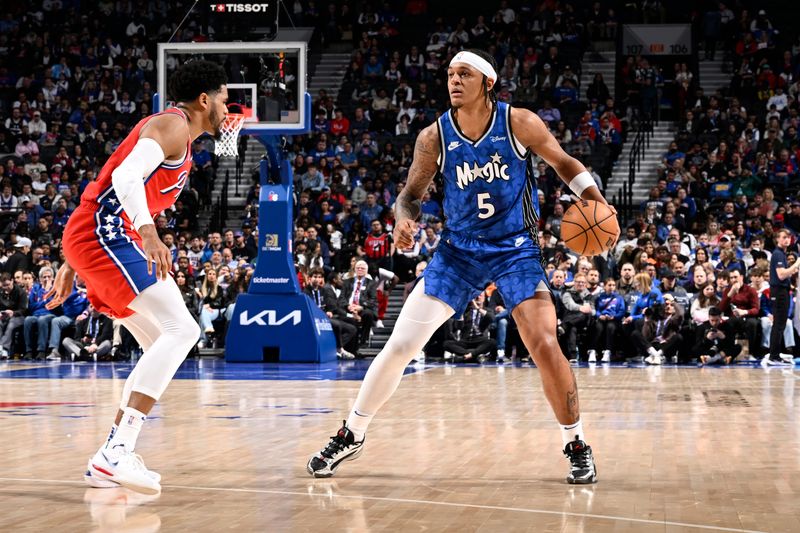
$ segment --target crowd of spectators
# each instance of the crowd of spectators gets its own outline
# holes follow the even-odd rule
[[[737,76],[727,94],[705,97],[689,65],[677,62],[671,75],[680,88],[674,101],[687,111],[675,143],[664,156],[658,180],[613,252],[592,258],[578,257],[559,240],[561,217],[572,200],[558,178],[543,161],[536,165],[541,211],[540,237],[547,269],[558,304],[559,337],[570,360],[633,359],[651,363],[700,361],[721,362],[763,355],[772,319],[766,277],[777,230],[787,228],[792,236],[788,264],[796,260],[800,210],[797,198],[797,110],[796,47],[779,48],[767,16],[737,9],[731,18],[725,5],[716,14],[724,22],[718,33],[701,39],[711,60],[719,47],[736,54],[743,40],[767,43],[752,47],[763,61],[781,64],[781,74],[758,76],[760,91],[739,91]],[[356,44],[337,100],[322,91],[314,101],[315,132],[293,151],[298,198],[296,242],[302,242],[307,228],[318,229],[297,254],[297,265],[322,268],[332,280],[341,276],[354,254],[365,259],[376,282],[392,288],[384,269],[405,282],[434,254],[442,227],[440,190],[436,181],[423,200],[420,230],[412,250],[394,250],[389,244],[394,218],[391,206],[402,186],[411,159],[414,135],[448,108],[444,69],[456,50],[473,46],[490,51],[499,66],[498,99],[535,110],[566,149],[592,167],[592,154],[602,153],[604,162],[593,168],[602,189],[606,171],[618,155],[627,130],[626,117],[656,116],[661,101],[656,90],[663,74],[645,58],[629,58],[623,65],[623,99],[630,108],[619,109],[599,75],[581,101],[582,90],[572,91],[580,78],[581,59],[591,40],[607,38],[617,30],[613,13],[598,3],[588,13],[568,8],[510,6],[504,2],[498,11],[473,19],[421,21],[428,33],[402,34],[398,20],[411,15],[392,11],[389,2],[380,9],[365,8],[350,26]],[[459,360],[504,359],[513,352],[526,356],[499,294],[491,287],[438,333],[425,352]],[[785,351],[790,352],[796,344],[792,328],[786,328]],[[736,335],[747,341],[748,352],[737,353]],[[772,93],[764,91],[764,80],[776,86]],[[653,22],[665,15],[655,10]],[[594,20],[607,22],[600,30]]]
[[[86,307],[85,290],[78,286],[70,298],[83,303],[72,308],[67,303],[50,312],[43,297],[55,271],[62,264],[61,234],[86,185],[95,179],[107,159],[137,122],[152,113],[156,72],[154,62],[157,42],[166,41],[190,6],[182,2],[81,2],[66,0],[47,0],[33,3],[9,5],[0,22],[0,251],[0,270],[10,278],[2,283],[1,357],[123,357],[140,348],[116,321],[111,321],[113,334],[109,339],[106,325],[93,322],[96,312]],[[188,306],[204,328],[198,347],[219,342],[236,295],[246,289],[256,255],[255,219],[220,232],[200,225],[200,214],[208,211],[217,162],[208,139],[199,139],[192,147],[193,166],[189,182],[173,207],[156,218],[157,230],[175,257],[174,271]],[[202,17],[194,15],[176,32],[175,41],[205,40],[201,27]],[[73,341],[67,348],[61,337]]]
[[[598,2],[584,9],[568,4],[498,2],[479,17],[429,17],[425,1],[331,5],[326,11],[299,0],[291,4],[291,14],[317,27],[326,43],[351,42],[351,60],[336,100],[322,90],[313,100],[313,132],[288,139],[287,151],[295,172],[295,262],[305,290],[324,289],[343,355],[355,354],[384,319],[391,289],[416,277],[436,251],[443,225],[441,188],[437,179],[423,199],[420,230],[412,250],[396,250],[391,240],[394,201],[401,190],[412,158],[415,135],[449,107],[444,73],[450,59],[459,49],[473,47],[489,51],[498,65],[497,99],[536,111],[566,150],[586,163],[602,190],[626,139],[630,109],[621,108],[599,74],[581,88],[582,60],[595,41],[614,39],[619,21],[611,6]],[[559,306],[560,337],[570,358],[673,356],[685,360],[697,355],[692,331],[717,318],[748,340],[750,353],[757,354],[769,321],[767,299],[749,319],[738,320],[724,296],[758,281],[780,227],[798,233],[798,112],[797,43],[788,32],[778,33],[766,15],[722,6],[719,11],[720,31],[703,38],[710,55],[717,47],[739,62],[729,89],[706,97],[688,66],[676,64],[675,74],[683,86],[681,131],[664,159],[658,182],[613,252],[592,258],[575,257],[559,240],[561,218],[571,199],[565,185],[543,161],[536,161],[543,256]],[[58,309],[49,320],[37,302],[47,284],[45,267],[57,268],[61,261],[60,234],[81,193],[135,122],[151,113],[155,72],[153,62],[155,43],[171,35],[186,6],[180,3],[104,2],[90,6],[66,0],[14,7],[0,22],[0,150],[0,234],[6,253],[2,265],[26,310],[9,307],[2,320],[5,354],[82,354],[87,334],[108,330],[82,321],[69,347],[52,338],[52,321],[92,317],[92,311]],[[157,218],[158,231],[175,256],[175,275],[187,303],[203,327],[199,347],[214,342],[237,294],[246,289],[256,256],[258,183],[251,187],[243,220],[218,233],[199,227],[198,213],[207,208],[217,162],[202,139],[193,146],[194,166],[190,183],[173,208]],[[476,361],[524,352],[498,292],[490,287],[434,339],[426,352]],[[659,104],[648,91],[656,73],[643,57],[626,61],[638,99],[621,99],[647,113]],[[175,41],[204,40],[213,32],[193,15],[176,34]],[[102,357],[136,349],[114,323],[111,345],[91,349]],[[634,340],[619,347],[623,332]],[[735,270],[745,279],[731,283]]]
[[[751,10],[719,3],[706,13],[699,14],[704,59],[713,60],[718,53],[735,67],[729,86],[708,96],[687,64],[675,63],[673,76],[680,86],[675,101],[680,112],[678,133],[663,158],[649,198],[634,208],[634,216],[612,253],[590,259],[569,257],[558,241],[563,206],[556,204],[541,233],[553,289],[559,297],[559,334],[570,360],[641,360],[650,363],[699,361],[702,365],[755,359],[767,355],[773,318],[770,294],[770,260],[778,235],[788,235],[787,267],[797,262],[800,227],[800,189],[798,115],[800,108],[800,46],[796,32],[779,30],[764,10]],[[656,117],[661,103],[656,91],[665,76],[644,57],[628,57],[620,66],[622,99],[642,116]],[[783,337],[783,358],[788,361],[795,355],[800,325],[792,326],[796,300],[793,296]],[[792,278],[792,296],[798,283]]]

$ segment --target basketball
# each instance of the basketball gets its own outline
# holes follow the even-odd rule
[[[619,222],[616,215],[607,204],[592,200],[581,200],[569,207],[563,217],[561,227],[561,238],[570,249],[581,255],[590,256],[597,255],[611,248],[616,242],[620,234]]]

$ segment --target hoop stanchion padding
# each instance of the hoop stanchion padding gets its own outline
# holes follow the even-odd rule
[[[234,317],[229,326],[226,342],[226,360],[233,362],[263,362],[273,356],[280,362],[322,363],[336,361],[336,345],[331,323],[326,316],[306,294],[241,294],[236,301]]]
[[[248,293],[238,296],[226,338],[226,360],[240,362],[260,362],[275,356],[276,349],[279,362],[327,362],[336,360],[335,337],[328,317],[301,291],[292,255],[292,169],[288,161],[278,162],[279,150],[268,149],[269,161],[261,160],[260,177],[258,256]],[[275,145],[275,138],[260,139],[266,145]],[[272,165],[276,165],[280,172],[271,174]],[[269,179],[272,174],[278,179]]]

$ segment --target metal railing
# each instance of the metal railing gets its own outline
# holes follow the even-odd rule
[[[228,217],[228,190],[230,182],[230,171],[226,169],[225,179],[221,193],[220,226],[224,226],[226,224]]]
[[[617,194],[613,196],[612,200],[625,225],[632,217],[634,208],[633,203],[633,184],[635,183],[637,172],[641,171],[641,163],[646,151],[650,146],[650,142],[653,135],[653,124],[649,119],[645,119],[639,122],[635,137],[634,137],[628,159],[628,178],[618,190]]]

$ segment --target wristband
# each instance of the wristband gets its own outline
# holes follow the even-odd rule
[[[583,171],[574,177],[569,183],[570,189],[580,198],[583,192],[590,187],[597,186],[595,181],[591,174],[587,171]]]

